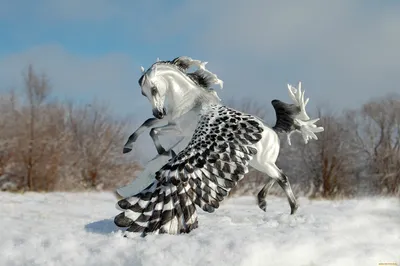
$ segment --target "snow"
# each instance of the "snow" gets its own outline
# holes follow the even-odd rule
[[[123,238],[122,233],[113,223],[113,217],[120,212],[115,209],[116,197],[110,193],[30,193],[22,194],[0,193],[0,265],[153,265],[269,265],[300,266],[333,265],[348,266],[353,265],[376,266],[380,263],[396,263],[400,266],[400,208],[399,199],[391,198],[369,198],[354,200],[334,201],[299,199],[300,207],[296,215],[290,217],[288,204],[285,198],[268,197],[268,208],[266,213],[259,210],[253,197],[228,198],[216,212],[209,214],[200,211],[199,220],[199,228],[186,235],[150,235],[146,237]]]

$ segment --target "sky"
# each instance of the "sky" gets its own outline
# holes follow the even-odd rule
[[[159,1],[63,0],[12,1],[0,0],[0,91],[22,87],[22,74],[31,63],[38,72],[46,72],[55,95],[87,102],[95,98],[110,105],[113,111],[122,115],[131,115],[142,121],[151,115],[151,105],[141,94],[137,81],[140,76],[140,66],[147,68],[157,59],[169,60],[182,55],[209,62],[207,66],[224,81],[224,89],[218,93],[223,100],[250,98],[264,105],[272,112],[271,100],[276,98],[289,102],[286,83],[296,84],[301,80],[307,95],[310,99],[309,108],[321,106],[337,110],[356,107],[373,98],[384,96],[389,93],[399,92],[400,66],[400,1],[392,0],[383,1],[359,0],[311,1],[221,0],[185,1],[181,0]]]

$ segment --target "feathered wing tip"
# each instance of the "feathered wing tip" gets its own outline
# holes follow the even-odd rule
[[[314,119],[310,120],[310,119],[306,112],[305,108],[310,98],[304,99],[305,91],[301,89],[301,82],[299,82],[298,89],[289,84],[288,85],[289,95],[292,99],[295,105],[299,108],[299,112],[293,117],[294,123],[299,129],[294,130],[288,133],[287,138],[288,144],[291,145],[290,137],[292,133],[296,131],[301,133],[304,140],[305,144],[307,144],[309,139],[313,139],[318,140],[318,138],[315,133],[318,133],[324,131],[324,127],[318,127],[314,124],[320,119],[318,118]]]
[[[173,234],[187,233],[198,227],[197,214],[195,206],[196,197],[194,193],[188,186],[183,183],[177,185],[169,184],[163,185],[157,180],[141,192],[134,196],[120,200],[116,205],[117,209],[124,211],[115,217],[114,222],[118,227],[128,227],[127,232],[141,232],[143,236],[149,233],[158,234],[164,233]]]

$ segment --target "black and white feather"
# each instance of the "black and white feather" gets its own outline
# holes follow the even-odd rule
[[[253,146],[262,139],[263,127],[258,120],[251,116],[221,105],[208,105],[202,111],[198,125],[188,146],[173,158],[156,173],[156,180],[144,190],[134,196],[119,201],[116,206],[124,211],[116,216],[114,222],[121,227],[127,227],[129,232],[177,234],[190,231],[197,227],[197,218],[196,205],[200,207],[207,212],[212,212],[219,207],[219,203],[227,196],[229,192],[244,176],[248,171],[248,163],[258,151]]]

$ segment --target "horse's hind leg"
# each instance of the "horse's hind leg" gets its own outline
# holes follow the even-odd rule
[[[287,176],[273,163],[266,162],[262,165],[259,165],[259,170],[265,173],[272,178],[277,181],[277,182],[283,190],[284,190],[291,208],[291,214],[294,214],[298,208],[298,204],[291,187]],[[260,208],[263,209],[260,205],[260,197],[264,196],[265,195],[266,196],[268,190],[265,190],[265,193],[263,193],[263,192],[264,187],[259,193],[259,198],[258,200]],[[265,207],[266,207],[266,203],[265,202]],[[265,196],[264,198],[264,202],[265,200]]]
[[[277,181],[278,183],[285,192],[287,196],[291,209],[291,215],[295,213],[297,210],[299,206],[292,190],[287,176],[282,172],[281,173],[281,179],[278,179]]]
[[[267,204],[266,200],[265,200],[268,193],[272,186],[274,185],[275,181],[276,180],[271,180],[269,184],[265,184],[263,188],[261,189],[257,195],[258,206],[259,206],[261,210],[266,211]]]

